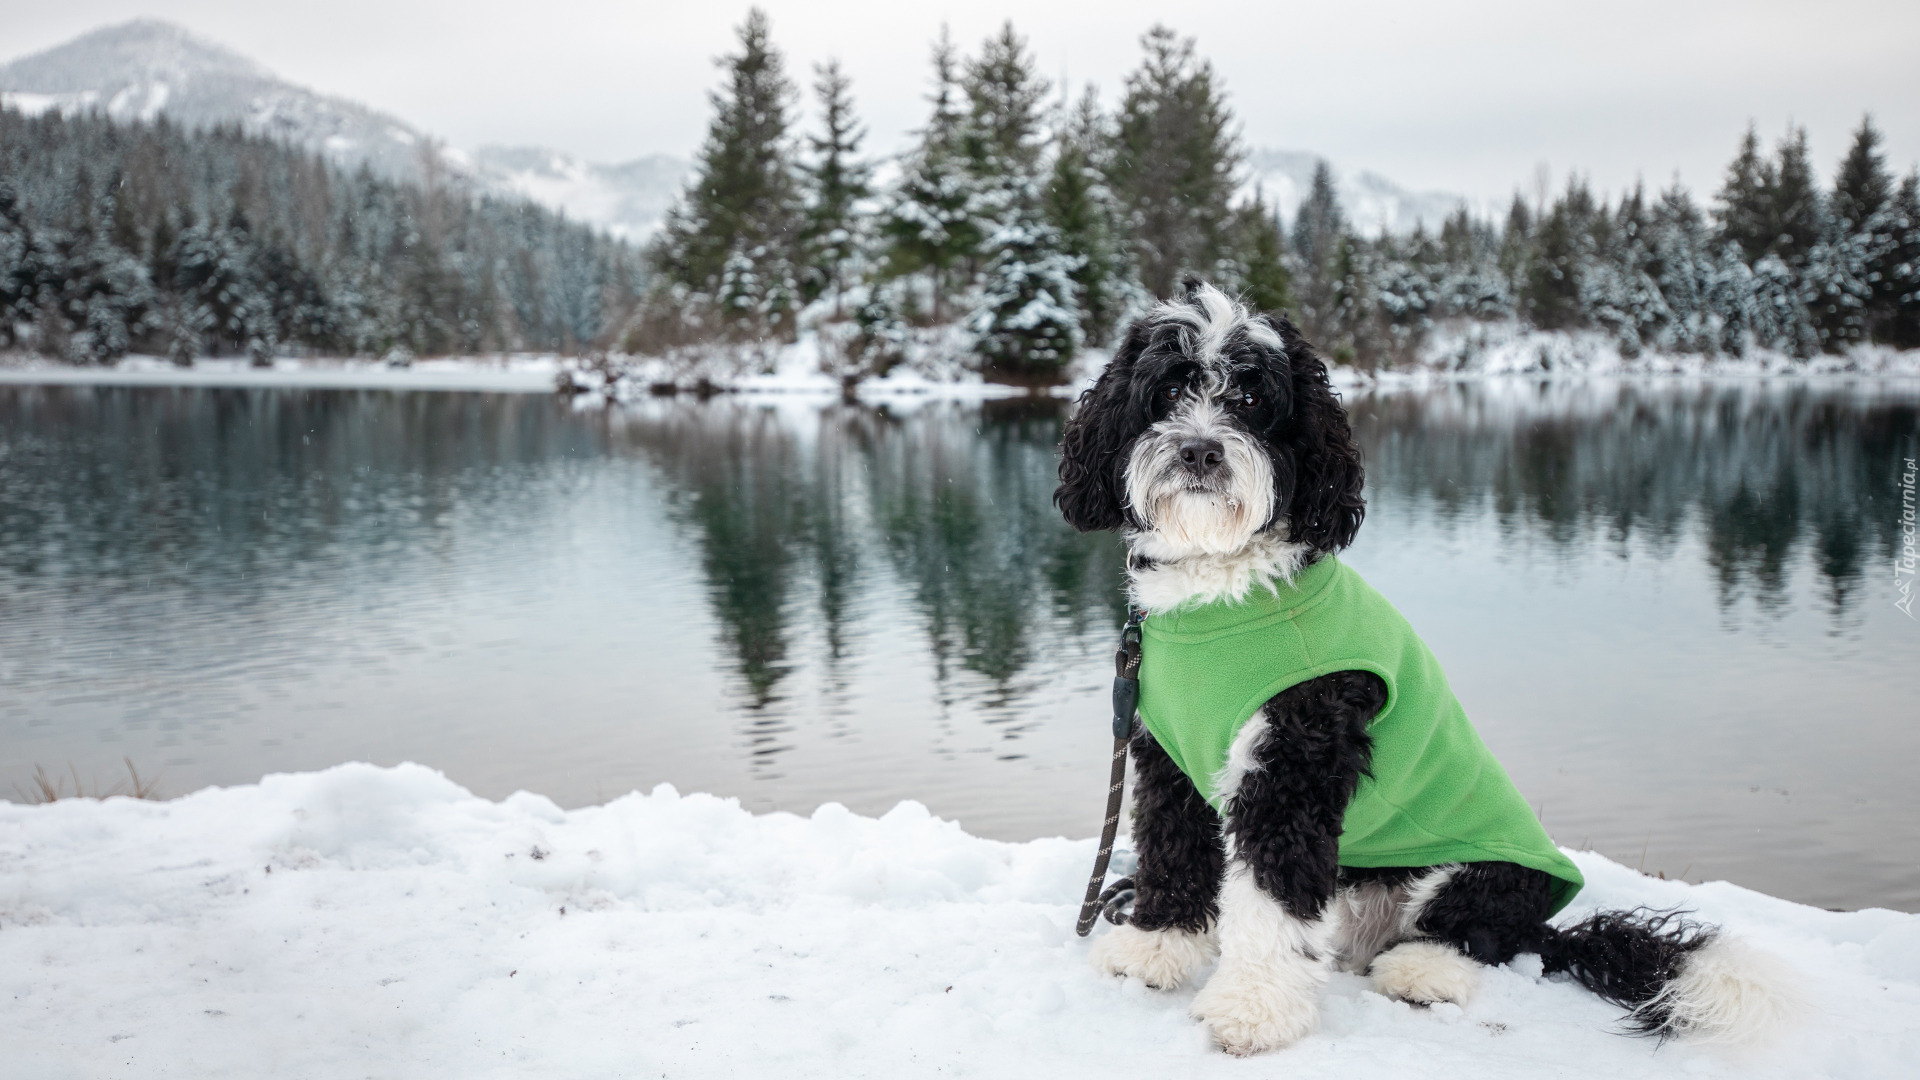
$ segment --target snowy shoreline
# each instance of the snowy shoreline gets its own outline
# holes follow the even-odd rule
[[[1540,978],[1535,957],[1490,971],[1469,1005],[1418,1009],[1377,996],[1360,977],[1337,975],[1326,990],[1321,1030],[1295,1048],[1247,1063],[1218,1054],[1185,1012],[1193,991],[1162,993],[1095,975],[1071,926],[1094,842],[1059,838],[1012,844],[976,838],[911,802],[873,819],[827,804],[809,816],[748,814],[734,801],[661,789],[570,812],[524,791],[497,803],[475,797],[427,767],[350,764],[157,802],[78,799],[37,806],[0,803],[0,965],[8,1067],[33,1076],[261,1075],[874,1076],[969,1074],[992,1076],[1351,1075],[1352,1070],[1438,1077],[1905,1076],[1920,1053],[1920,915],[1814,910],[1724,883],[1693,885],[1647,878],[1592,853],[1572,852],[1591,884],[1563,919],[1597,907],[1686,906],[1779,956],[1800,973],[1812,1014],[1762,1050],[1746,1052],[1620,1037],[1617,1011],[1567,982]]]
[[[610,387],[603,372],[577,359],[545,353],[422,359],[400,368],[372,359],[328,358],[280,359],[267,369],[237,359],[202,360],[185,369],[158,357],[132,356],[105,367],[74,366],[27,354],[0,354],[0,384],[427,390],[554,393],[564,371],[578,396],[590,401],[631,400],[662,391],[842,398],[848,393],[839,380],[822,371],[818,342],[810,334],[772,351],[770,370],[754,370],[745,358],[681,370],[653,358],[613,357],[611,366],[620,375]],[[1412,367],[1373,371],[1336,366],[1331,379],[1343,389],[1416,387],[1458,382],[1705,379],[1756,380],[1920,379],[1920,351],[1860,345],[1845,353],[1800,360],[1760,349],[1741,357],[1652,354],[1624,357],[1611,340],[1595,332],[1540,331],[1509,323],[1464,323],[1437,327]],[[858,398],[875,402],[895,399],[976,400],[1028,396],[1027,388],[986,382],[953,358],[928,354],[879,378],[863,379],[852,390]],[[1075,362],[1064,385],[1037,390],[1043,396],[1074,397],[1093,381],[1108,360],[1108,352],[1089,348]]]

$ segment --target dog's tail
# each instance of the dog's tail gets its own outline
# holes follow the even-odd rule
[[[1680,1035],[1707,1041],[1750,1042],[1787,1024],[1798,1004],[1787,970],[1778,960],[1713,926],[1695,921],[1689,913],[1642,908],[1631,911],[1601,911],[1570,927],[1548,927],[1540,950],[1546,973],[1565,972],[1600,997],[1628,1009],[1627,1024],[1636,1031],[1663,1039]]]

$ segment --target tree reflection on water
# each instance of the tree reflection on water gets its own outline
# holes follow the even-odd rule
[[[755,744],[772,753],[785,726],[777,709],[796,623],[819,623],[830,669],[847,662],[855,649],[848,627],[874,591],[901,586],[944,693],[960,671],[986,680],[975,702],[988,723],[1017,724],[1042,628],[1069,638],[1105,637],[1125,615],[1118,587],[1122,553],[1114,537],[1073,534],[1051,506],[1058,437],[1068,404],[1050,399],[926,405],[911,409],[725,399],[653,401],[616,412],[615,443],[635,448],[663,471],[679,496],[675,513],[699,543],[708,592],[744,684]],[[1347,394],[1365,451],[1372,503],[1412,515],[1411,520],[1377,513],[1372,528],[1459,528],[1490,516],[1504,544],[1538,541],[1568,553],[1593,545],[1667,560],[1695,529],[1723,608],[1750,598],[1766,611],[1784,603],[1795,558],[1805,549],[1838,633],[1871,563],[1892,557],[1899,460],[1917,428],[1915,399],[1844,384],[1542,383]],[[845,681],[829,670],[827,694],[845,693]]]

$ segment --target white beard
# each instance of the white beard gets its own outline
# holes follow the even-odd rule
[[[1129,541],[1133,552],[1154,562],[1150,566],[1129,569],[1129,591],[1133,603],[1153,613],[1223,601],[1238,602],[1260,587],[1276,592],[1279,583],[1290,583],[1312,554],[1309,545],[1290,542],[1274,531],[1251,536],[1239,549],[1226,554],[1179,554],[1183,549],[1163,542],[1157,532],[1131,534]]]

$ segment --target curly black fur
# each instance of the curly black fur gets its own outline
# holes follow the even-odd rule
[[[1332,899],[1338,884],[1338,846],[1345,810],[1371,758],[1371,740],[1365,728],[1387,699],[1386,684],[1372,672],[1348,671],[1329,674],[1292,687],[1271,699],[1266,706],[1267,729],[1230,805],[1226,829],[1233,840],[1235,858],[1247,865],[1257,885],[1296,917],[1316,919]]]
[[[1158,743],[1136,721],[1130,745],[1134,771],[1134,813],[1131,830],[1139,864],[1134,876],[1135,896],[1129,922],[1144,930],[1169,928],[1198,933],[1208,929],[1218,914],[1218,891],[1225,863],[1220,817]]]
[[[1280,354],[1241,331],[1230,338],[1222,353],[1232,387],[1257,391],[1259,404],[1239,418],[1266,446],[1274,469],[1275,513],[1267,528],[1285,525],[1288,539],[1309,544],[1318,553],[1338,552],[1352,542],[1365,516],[1361,454],[1322,360],[1285,316],[1261,316],[1284,343]],[[1134,441],[1165,416],[1168,405],[1156,391],[1172,383],[1192,383],[1201,377],[1201,368],[1189,354],[1189,329],[1179,322],[1150,315],[1134,323],[1096,384],[1083,393],[1064,431],[1055,502],[1070,525],[1081,532],[1144,526],[1127,507],[1125,470]]]
[[[1483,964],[1505,963],[1521,952],[1539,952],[1548,972],[1565,972],[1599,995],[1630,1010],[1629,1024],[1646,1034],[1671,1035],[1675,1019],[1662,992],[1718,931],[1673,912],[1603,912],[1562,930],[1549,925],[1550,878],[1541,871],[1493,861],[1457,867],[1431,897],[1421,885],[1437,867],[1341,868],[1337,856],[1345,812],[1371,761],[1368,725],[1387,699],[1386,684],[1370,672],[1346,671],[1321,676],[1274,696],[1265,707],[1266,730],[1222,820],[1152,737],[1137,723],[1130,744],[1135,773],[1133,836],[1140,864],[1132,882],[1115,883],[1113,900],[1134,888],[1132,923],[1140,928],[1206,931],[1218,917],[1227,838],[1261,890],[1298,919],[1318,918],[1342,887],[1385,888],[1419,910],[1401,909],[1396,918],[1413,917],[1412,935],[1449,945]],[[1314,558],[1346,548],[1365,518],[1361,456],[1323,362],[1287,318],[1234,313],[1232,325],[1195,322],[1196,308],[1163,307],[1131,325],[1108,368],[1082,397],[1064,433],[1056,502],[1069,524],[1080,531],[1147,527],[1125,503],[1133,446],[1179,403],[1205,395],[1265,451],[1272,465],[1275,512],[1263,528],[1309,546]],[[1381,924],[1390,939],[1405,927]]]
[[[1715,940],[1719,929],[1693,920],[1688,912],[1642,908],[1629,911],[1602,911],[1571,927],[1551,929],[1540,950],[1547,973],[1565,972],[1601,998],[1630,1010],[1626,1023],[1638,1033],[1666,1037],[1674,1034],[1672,1013],[1660,993],[1678,975],[1689,957]]]
[[[1479,962],[1492,965],[1505,964],[1521,952],[1540,952],[1554,930],[1545,921],[1551,906],[1550,876],[1541,871],[1507,862],[1469,863],[1453,873],[1446,886],[1423,908],[1414,928],[1428,937],[1452,945]]]
[[[1298,473],[1289,490],[1276,479],[1276,490],[1282,497],[1276,504],[1284,506],[1291,540],[1308,543],[1317,552],[1338,552],[1352,543],[1364,519],[1363,470],[1360,451],[1346,413],[1330,383],[1326,367],[1290,321],[1283,317],[1267,316],[1267,320],[1281,336],[1292,364],[1293,415],[1284,432],[1273,433],[1282,436]],[[1275,454],[1276,478],[1281,455]]]

